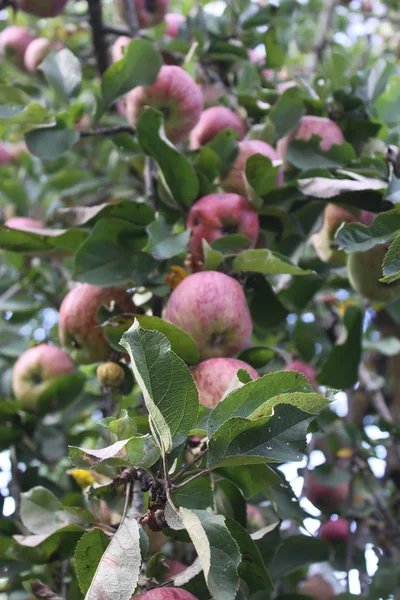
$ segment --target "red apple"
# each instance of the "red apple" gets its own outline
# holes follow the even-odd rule
[[[102,306],[107,308],[114,306],[126,313],[134,313],[136,308],[129,294],[123,289],[119,287],[102,287],[86,284],[82,284],[70,291],[64,299],[60,307],[59,326],[59,338],[61,343],[76,362],[80,364],[88,364],[107,360],[111,352],[109,344],[97,320],[97,315]]]
[[[39,221],[32,219],[28,217],[12,217],[5,222],[4,225],[12,229],[22,230],[39,229],[43,229],[43,224]]]
[[[334,590],[329,582],[325,581],[320,575],[314,575],[300,585],[299,590],[301,593],[317,600],[330,600],[336,595]]]
[[[165,34],[170,37],[174,38],[178,37],[179,33],[179,26],[186,22],[186,18],[182,15],[177,13],[167,13],[164,18],[167,25]]]
[[[37,38],[30,43],[25,53],[24,58],[24,64],[26,69],[31,72],[34,73],[39,65],[46,57],[52,50],[62,49],[60,44],[54,44],[51,40],[44,38]]]
[[[134,127],[146,106],[154,107],[164,114],[164,124],[166,135],[171,141],[176,142],[183,140],[190,132],[199,120],[203,106],[203,98],[200,89],[188,73],[179,66],[169,65],[164,65],[161,69],[155,82],[149,87],[137,87],[127,94],[127,119]]]
[[[324,222],[320,231],[313,235],[311,239],[317,254],[322,261],[334,265],[341,266],[346,264],[347,258],[346,253],[338,248],[335,239],[335,234],[342,223],[360,222],[368,226],[372,224],[375,214],[367,211],[361,210],[358,217],[347,210],[335,204],[330,203],[326,205],[324,212]]]
[[[192,336],[198,345],[201,360],[221,356],[227,357],[236,354],[249,345],[252,333],[252,321],[245,295],[241,286],[236,280],[220,272],[208,271],[193,274],[185,278],[175,289],[170,296],[165,313],[165,319],[181,328]]]
[[[111,58],[113,63],[114,63],[122,59],[124,55],[123,49],[131,43],[132,38],[125,36],[119,36],[111,47]]]
[[[190,135],[190,148],[194,150],[211,141],[217,134],[226,129],[231,129],[235,131],[239,134],[239,139],[243,138],[246,132],[245,124],[239,116],[229,108],[221,106],[216,106],[207,109],[202,112],[200,119],[196,126],[192,131]]]
[[[203,361],[196,366],[192,368],[192,374],[198,390],[200,403],[208,407],[214,407],[220,402],[236,374],[239,369],[245,369],[249,374],[253,380],[259,377],[258,373],[252,366],[245,362],[234,358],[226,358],[218,357]]]
[[[134,4],[139,24],[141,28],[149,28],[162,22],[167,12],[169,5],[169,0],[130,0],[130,2],[134,2]],[[125,10],[124,0],[116,0],[117,9],[122,19],[127,21]]]
[[[285,170],[291,165],[288,161],[287,156],[289,145],[293,140],[297,140],[310,141],[313,135],[321,137],[320,148],[324,151],[329,151],[333,145],[342,145],[345,139],[341,130],[333,121],[328,118],[309,115],[302,117],[298,126],[293,132],[278,141],[277,148],[278,153],[283,162]]]
[[[203,260],[202,238],[210,243],[228,234],[239,233],[250,237],[252,247],[257,240],[259,232],[259,218],[257,213],[245,198],[236,194],[211,194],[200,199],[191,207],[186,225],[192,232],[189,248],[194,265]]]
[[[9,164],[11,160],[11,156],[7,149],[1,144],[0,145],[0,165],[5,166]]]
[[[266,526],[266,520],[264,514],[259,507],[249,503],[246,504],[247,527],[252,533],[259,530]]]
[[[138,596],[136,600],[198,600],[192,594],[180,588],[166,587],[159,588],[154,588]]]
[[[55,17],[59,15],[64,9],[68,1],[69,0],[16,0],[18,8],[26,12],[34,15],[40,17]]]
[[[22,63],[25,52],[28,46],[34,39],[28,28],[16,25],[12,25],[5,28],[0,34],[0,55],[4,55],[7,56],[8,54],[15,55]]]
[[[331,519],[327,521],[321,525],[318,532],[318,536],[323,539],[334,544],[346,541],[349,534],[349,523],[347,519],[339,518],[335,520]]]
[[[12,382],[13,392],[16,398],[24,409],[28,411],[35,412],[38,407],[38,401],[40,396],[47,391],[51,384],[60,377],[75,372],[75,365],[69,356],[60,348],[46,344],[41,344],[26,351],[19,357],[15,364],[13,369]]]
[[[327,510],[331,512],[337,511],[342,503],[347,499],[349,491],[349,484],[348,482],[338,485],[332,486],[320,483],[317,479],[316,476],[310,473],[308,482],[307,497],[316,507],[322,510]]]
[[[168,570],[164,577],[165,580],[171,579],[173,577],[181,573],[187,569],[186,565],[178,561],[168,559],[164,562],[168,565]]]
[[[316,370],[308,364],[300,360],[294,360],[285,366],[285,371],[296,371],[306,376],[312,386],[316,389],[319,388],[315,378],[316,374]]]
[[[245,167],[248,158],[256,154],[261,154],[269,158],[273,161],[279,160],[279,156],[272,146],[260,140],[247,140],[239,143],[239,153],[232,167],[221,184],[225,191],[232,192],[245,196],[247,195],[245,180]],[[283,173],[281,169],[278,170],[277,183],[278,186],[283,184]]]

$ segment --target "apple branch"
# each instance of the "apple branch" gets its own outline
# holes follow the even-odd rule
[[[101,0],[88,0],[89,14],[89,20],[92,31],[92,37],[96,58],[98,70],[101,76],[107,70],[109,63],[108,50],[103,33],[104,32],[103,19],[102,4]]]
[[[315,71],[322,58],[323,53],[328,43],[329,32],[332,22],[335,9],[338,4],[339,0],[326,0],[323,10],[321,11],[319,21],[317,25],[318,36],[315,43],[313,51],[314,54],[313,59],[313,71]]]
[[[129,126],[111,126],[109,127],[104,127],[91,130],[84,130],[80,132],[81,137],[106,136],[110,136],[117,135],[121,133],[127,133],[131,135],[135,135],[135,129]]]
[[[181,476],[194,466],[198,461],[202,459],[204,455],[208,452],[208,448],[206,448],[206,449],[200,452],[195,458],[179,471],[176,475],[172,477],[171,482],[173,483],[179,479],[181,478]]]
[[[123,0],[124,4],[124,8],[127,24],[132,38],[136,37],[139,30],[139,24],[136,9],[135,3],[131,0]]]
[[[183,488],[193,481],[210,473],[210,469],[204,469],[191,477],[187,479],[180,484],[172,485],[172,488],[174,491]]]

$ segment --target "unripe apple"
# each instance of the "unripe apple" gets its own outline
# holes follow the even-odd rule
[[[16,0],[18,8],[26,12],[34,15],[40,17],[55,17],[59,15],[64,9],[68,1],[69,0]]]
[[[236,280],[220,272],[207,271],[193,274],[183,279],[170,296],[165,313],[165,319],[181,328],[192,336],[198,345],[201,360],[221,356],[228,357],[238,353],[249,345],[252,333],[252,321],[245,295],[241,286]]]
[[[20,63],[22,64],[25,52],[28,46],[34,39],[28,28],[16,25],[12,25],[5,28],[0,34],[0,55],[6,56],[13,55],[17,57]]]
[[[164,114],[164,126],[167,137],[174,142],[180,141],[187,136],[199,120],[203,107],[203,97],[200,89],[188,73],[179,66],[171,65],[163,65],[155,82],[149,87],[137,87],[127,94],[127,119],[135,127],[146,106],[151,106]]]
[[[336,595],[334,590],[332,586],[322,577],[318,575],[314,575],[299,586],[299,591],[303,594],[311,597],[317,600],[330,600]]]
[[[82,284],[70,291],[64,299],[60,307],[59,326],[59,338],[61,343],[72,357],[79,364],[87,364],[107,360],[111,352],[110,346],[97,320],[97,315],[101,307],[116,308],[125,313],[134,313],[136,308],[129,294],[123,289],[119,287],[102,287],[86,284]]]
[[[202,362],[192,368],[192,373],[199,395],[199,400],[202,405],[213,408],[220,402],[230,385],[238,370],[243,369],[247,371],[253,380],[258,379],[259,375],[253,367],[247,363],[238,359],[217,357],[209,359]]]
[[[70,374],[75,372],[75,365],[69,356],[60,348],[46,344],[41,344],[26,351],[19,357],[14,366],[13,371],[12,382],[13,392],[16,398],[24,409],[31,412],[35,412],[38,407],[38,401],[41,395],[46,392],[54,381],[64,375]]]
[[[132,38],[125,36],[119,36],[111,47],[111,58],[113,63],[114,63],[122,59],[124,55],[123,49],[131,43]]]
[[[320,148],[324,151],[330,150],[333,145],[342,145],[345,139],[341,130],[333,121],[328,118],[308,115],[302,117],[298,126],[295,130],[288,135],[278,141],[277,148],[278,153],[283,162],[285,169],[289,168],[290,164],[287,158],[289,144],[294,140],[310,141],[313,135],[321,137]]]
[[[207,109],[201,113],[200,119],[196,126],[192,131],[190,135],[190,148],[195,150],[211,141],[217,134],[226,129],[232,129],[238,133],[239,139],[243,138],[246,132],[245,124],[239,116],[229,108],[222,106],[216,106]]]
[[[26,69],[31,72],[34,73],[39,65],[53,49],[53,44],[50,39],[44,38],[37,38],[30,43],[25,53],[24,58],[24,64]]]
[[[125,372],[122,366],[117,363],[113,362],[106,362],[99,365],[96,372],[97,377],[101,385],[105,387],[115,388],[119,388],[122,384],[125,378]]]
[[[239,151],[233,166],[227,174],[222,182],[222,186],[225,191],[232,192],[245,196],[247,195],[245,180],[245,172],[246,162],[249,157],[257,154],[261,154],[271,159],[272,161],[279,160],[279,156],[273,147],[263,141],[257,140],[247,140],[238,143]],[[277,177],[277,184],[278,186],[283,184],[283,172],[280,168]]]
[[[338,249],[335,239],[335,234],[342,223],[360,222],[369,226],[373,221],[375,214],[367,211],[361,210],[358,217],[344,208],[334,204],[328,203],[325,208],[324,213],[324,222],[320,231],[312,236],[312,242],[318,256],[323,262],[338,266],[346,265],[347,255],[343,250]]]
[[[43,229],[43,224],[39,221],[32,219],[28,217],[12,217],[5,222],[4,225],[12,229],[22,230],[37,229]]]
[[[1,144],[0,145],[0,165],[4,166],[8,165],[11,161],[11,156],[7,149]]]
[[[385,256],[390,244],[381,244],[375,246],[368,250],[363,252],[354,252],[349,255],[347,264],[349,281],[354,290],[362,296],[372,301],[388,302],[397,298],[400,296],[400,279],[388,284],[380,282],[379,279],[383,277],[382,265]]]
[[[314,474],[310,473],[307,488],[307,497],[318,509],[325,510],[332,512],[337,512],[343,502],[347,499],[349,491],[349,483],[347,482],[337,485],[332,486],[320,483]]]
[[[161,587],[159,588],[154,588],[138,596],[136,600],[197,600],[195,596],[185,590],[180,588],[166,587]]]
[[[251,532],[255,532],[261,529],[267,525],[266,520],[264,514],[259,507],[249,503],[246,504],[247,527]]]
[[[349,533],[349,523],[347,519],[339,518],[335,520],[331,519],[322,524],[319,529],[318,534],[319,537],[333,544],[343,542],[347,540]]]
[[[178,37],[179,33],[179,26],[186,22],[186,18],[182,15],[177,13],[167,13],[164,18],[167,25],[165,34],[170,37],[174,38]]]
[[[139,25],[142,28],[146,28],[151,27],[160,23],[163,21],[169,6],[169,0],[130,0],[134,5]],[[128,21],[126,13],[124,0],[116,0],[116,5],[118,12],[123,20]]]
[[[294,360],[285,366],[284,371],[296,371],[301,373],[306,376],[312,386],[316,389],[319,388],[315,378],[316,376],[316,370],[311,366],[303,361],[299,360]]]
[[[200,199],[191,207],[186,225],[192,232],[189,245],[189,249],[195,266],[203,259],[202,238],[210,243],[228,234],[238,233],[248,236],[251,241],[250,246],[254,246],[257,240],[259,232],[259,218],[257,213],[245,198],[236,194],[211,194]]]

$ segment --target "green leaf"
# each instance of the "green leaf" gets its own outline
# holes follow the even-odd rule
[[[81,537],[76,547],[74,556],[75,562],[75,569],[80,589],[82,594],[86,595],[101,558],[103,554],[110,542],[108,537],[100,528],[95,528],[90,531]]]
[[[232,536],[238,545],[242,558],[238,568],[239,575],[247,584],[250,594],[253,594],[259,591],[264,592],[273,590],[273,585],[265,566],[259,550],[257,546],[246,529],[238,523],[230,518],[226,518],[226,525]]]
[[[274,291],[271,285],[264,275],[258,274],[249,278],[247,288],[249,300],[249,306],[255,330],[260,329],[264,333],[284,322],[288,316],[289,312]],[[299,281],[303,284],[305,280],[295,280],[293,281]],[[268,305],[268,311],[264,310],[266,305]]]
[[[287,135],[296,128],[299,123],[301,118],[306,112],[302,91],[297,87],[291,87],[285,91],[270,111],[269,116],[275,128],[277,137],[279,139]]]
[[[41,159],[54,160],[60,157],[72,148],[79,139],[80,135],[78,131],[74,129],[67,129],[63,123],[42,127],[28,131],[25,135],[25,141],[30,152]]]
[[[68,508],[62,505],[54,495],[48,490],[43,487],[39,486],[31,489],[27,492],[21,494],[21,508],[20,512],[23,525],[34,534],[49,535],[65,526],[79,524],[87,520],[88,514],[84,510],[76,508]]]
[[[31,101],[30,97],[17,87],[5,86],[0,86],[0,120],[7,119],[8,124],[17,124],[32,127],[32,125],[38,125],[50,122],[53,118],[44,107]]]
[[[273,416],[261,418],[255,421],[241,417],[232,417],[220,427],[210,440],[207,464],[208,468],[215,468],[225,466],[236,466],[261,463],[272,461],[284,462],[301,460],[306,448],[306,435],[308,426],[315,416],[305,412],[290,404],[279,404],[274,409]]]
[[[78,93],[81,84],[82,76],[82,68],[79,59],[68,49],[62,49],[60,52],[49,54],[40,65],[39,68],[44,74],[48,82],[54,89],[59,98],[66,102],[71,98]]]
[[[245,469],[239,469],[235,467],[228,467],[216,469],[215,472],[230,481],[240,489],[246,500],[249,500],[268,487],[278,485],[281,483],[281,479],[267,464],[256,464],[254,465],[247,465]]]
[[[139,525],[135,518],[127,516],[121,522],[118,529],[101,558],[84,600],[97,600],[102,597],[111,600],[130,600],[138,584],[142,561],[140,542],[140,532]]]
[[[384,213],[378,214],[370,227],[357,223],[346,224],[341,227],[336,234],[336,240],[339,246],[349,253],[369,250],[376,245],[387,242],[392,239],[400,228],[400,213],[395,209]]]
[[[61,208],[57,210],[57,215],[70,226],[80,226],[94,222],[102,218],[115,218],[128,221],[133,224],[141,227],[145,227],[151,223],[154,218],[154,211],[149,205],[143,202],[137,202],[130,200],[123,200],[116,204],[105,203],[92,206],[77,206],[70,208]],[[101,180],[96,179],[97,185],[102,184]]]
[[[198,394],[195,384],[188,368],[185,364],[171,349],[170,343],[166,337],[158,332],[141,328],[139,322],[135,321],[131,328],[123,336],[121,344],[129,353],[135,378],[141,389],[145,403],[150,415],[151,423],[156,440],[162,450],[167,453],[171,451],[174,445],[179,444],[195,425],[199,408]]]
[[[256,193],[259,196],[263,196],[277,186],[277,176],[280,166],[273,166],[271,159],[261,154],[254,154],[247,159],[245,169],[245,174],[247,181]],[[257,199],[252,198],[251,201],[252,205],[257,209],[262,208],[262,203]]]
[[[8,557],[18,560],[28,560],[34,564],[41,563],[48,563],[55,554],[61,560],[68,558],[72,555],[75,547],[80,538],[85,531],[85,527],[78,525],[69,525],[60,528],[50,534],[22,535],[14,535],[13,540],[18,544],[17,548],[13,545]],[[35,552],[35,557],[29,554]]]
[[[163,117],[161,113],[151,108],[147,108],[143,113],[137,125],[137,134],[140,145],[144,152],[156,160],[161,170],[166,186],[169,191],[172,198],[178,205],[191,206],[198,196],[199,188],[199,181],[196,172],[185,156],[179,152],[165,136],[163,125]]]
[[[64,230],[58,230],[44,229],[33,231],[24,231],[10,228],[0,225],[0,249],[22,254],[43,255],[51,254],[56,251],[75,252],[77,248],[86,239],[87,235],[86,231],[76,229]]]
[[[384,258],[383,265],[383,273],[384,277],[380,280],[381,282],[390,283],[400,278],[400,236],[398,233],[392,242]]]
[[[252,243],[249,237],[243,234],[234,233],[236,234],[231,234],[225,235],[215,240],[211,243],[211,248],[224,254],[231,254],[236,252],[240,249],[247,247]]]
[[[280,46],[276,30],[273,26],[269,25],[268,29],[265,35],[264,41],[266,50],[266,66],[269,68],[278,68],[283,66],[285,62],[286,57],[286,53],[284,49]]]
[[[276,252],[266,249],[251,249],[242,251],[234,260],[233,267],[236,270],[255,272],[266,274],[279,274],[302,275],[311,275],[316,273],[310,269],[304,270],[294,264],[286,257]]]
[[[130,466],[143,467],[147,468],[153,465],[158,460],[160,455],[158,447],[151,435],[146,435],[118,441],[107,447],[100,449],[87,449],[73,446],[69,446],[69,459],[77,468],[84,469],[91,469],[96,467],[101,464],[106,464],[114,466]]]
[[[177,505],[189,509],[206,509],[209,507],[213,507],[214,501],[210,482],[208,478],[200,478],[191,482],[181,489],[172,494],[172,498]]]
[[[271,575],[275,578],[282,577],[310,564],[324,562],[330,560],[330,547],[328,543],[320,539],[309,536],[299,535],[286,538],[278,551],[274,561],[270,567]]]
[[[378,119],[386,124],[389,128],[394,128],[400,125],[400,117],[398,109],[400,98],[400,76],[397,75],[390,78],[386,89],[375,102],[375,108]]]
[[[128,92],[137,86],[149,86],[154,83],[157,77],[163,63],[162,57],[152,42],[142,39],[135,39],[125,49],[125,54],[123,58],[107,69],[103,76],[101,86],[102,94],[103,110],[114,101]]]
[[[192,337],[180,328],[158,317],[147,315],[117,315],[105,322],[102,326],[105,333],[115,349],[121,351],[120,341],[122,336],[132,325],[134,320],[137,319],[143,329],[149,329],[157,331],[165,335],[171,345],[171,350],[189,365],[196,364],[199,360],[199,352],[196,344]]]
[[[217,478],[213,483],[214,505],[214,512],[230,518],[236,521],[245,527],[247,523],[247,513],[246,502],[239,488],[228,479],[221,479]]]
[[[346,338],[344,342],[333,347],[321,369],[317,375],[317,381],[322,385],[326,385],[338,389],[345,389],[354,386],[358,380],[358,369],[361,358],[362,348],[363,318],[363,312],[358,308],[352,306],[347,308],[344,316],[343,323],[346,330]]]
[[[130,417],[128,413],[125,409],[121,409],[121,416],[118,420],[113,417],[107,417],[102,419],[98,421],[98,424],[109,430],[111,436],[111,440],[114,441],[126,440],[135,436],[137,432],[137,428],[136,424]]]
[[[187,252],[187,247],[191,233],[189,229],[179,234],[172,234],[170,228],[168,226],[164,217],[160,216],[157,220],[153,221],[146,229],[149,237],[149,241],[145,251],[150,253],[156,258],[160,260],[166,260]]]
[[[212,141],[207,144],[207,148],[209,148],[216,153],[220,161],[220,168],[221,176],[224,176],[232,167],[238,155],[238,135],[235,131],[227,129],[222,131],[212,139]]]
[[[204,270],[216,270],[223,261],[223,254],[220,252],[213,249],[204,238],[202,241],[203,252],[204,258]]]
[[[39,415],[45,415],[50,412],[58,411],[63,409],[74,400],[75,400],[82,390],[86,380],[86,376],[82,373],[78,372],[73,374],[63,375],[54,380],[40,396],[37,401],[37,409],[34,411]]]
[[[297,140],[293,140],[289,143],[287,158],[289,162],[299,169],[308,170],[311,168],[329,168],[340,167],[349,163],[357,157],[352,146],[346,142],[341,145],[333,145],[330,150],[326,151],[322,150],[320,146],[321,139],[319,136],[313,135],[310,141]]]

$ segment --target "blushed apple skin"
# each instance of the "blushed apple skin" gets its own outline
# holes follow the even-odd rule
[[[24,58],[24,65],[27,71],[34,73],[39,65],[54,48],[52,43],[49,39],[43,38],[37,38],[30,43],[25,53]]]
[[[227,390],[236,374],[239,369],[245,369],[249,374],[253,380],[258,379],[258,373],[252,366],[245,362],[238,359],[217,357],[204,361],[192,368],[192,374],[198,390],[200,403],[207,407],[213,408],[219,403]]]
[[[398,280],[389,284],[380,282],[379,279],[383,277],[382,263],[389,247],[389,244],[380,244],[364,252],[354,252],[349,255],[347,264],[349,281],[355,291],[365,298],[371,301],[384,302],[388,302],[400,297],[400,281]]]
[[[155,588],[137,596],[137,600],[197,600],[197,598],[190,593],[185,590],[179,588],[165,587],[160,588]]]
[[[31,412],[35,412],[40,395],[47,390],[50,385],[61,376],[74,373],[75,369],[74,363],[68,355],[60,348],[46,344],[42,344],[26,351],[21,355],[14,365],[12,378],[12,386],[15,397],[24,409]]]
[[[330,600],[336,595],[331,585],[320,576],[315,574],[306,581],[299,586],[299,591],[305,595],[310,596],[316,600]]]
[[[334,486],[330,486],[322,484],[315,478],[317,477],[310,472],[307,493],[307,498],[318,508],[322,510],[328,510],[331,512],[337,511],[343,502],[347,499],[349,491],[349,482]]]
[[[211,141],[217,134],[226,129],[231,129],[237,132],[241,141],[246,133],[246,127],[243,121],[235,112],[228,108],[223,106],[216,106],[207,109],[201,113],[200,119],[196,126],[192,131],[190,135],[190,149],[195,150]]]
[[[109,357],[111,349],[107,340],[97,320],[97,313],[102,306],[109,306],[112,302],[125,313],[134,313],[136,308],[130,296],[124,289],[117,287],[100,287],[87,284],[83,284],[71,290],[65,297],[60,307],[59,324],[59,338],[61,343],[71,357],[79,364],[90,364],[95,362],[106,361]]]
[[[302,117],[296,130],[278,141],[277,146],[277,151],[283,162],[285,170],[291,166],[287,158],[289,144],[294,140],[310,141],[313,135],[321,137],[320,146],[323,151],[329,151],[333,145],[342,145],[345,141],[342,131],[333,121],[328,118],[308,115]]]
[[[333,544],[343,542],[347,540],[349,533],[349,523],[347,519],[339,518],[335,520],[331,519],[322,524],[319,529],[318,534],[320,538]]]
[[[179,26],[186,22],[186,18],[182,15],[177,13],[167,13],[164,19],[167,25],[165,34],[170,37],[174,38],[178,37],[179,33]]]
[[[4,146],[0,144],[0,164],[1,166],[5,166],[9,164],[11,161],[11,156],[10,154]]]
[[[133,38],[126,36],[119,36],[111,47],[111,58],[113,63],[117,62],[122,59],[124,55],[123,48],[129,45]]]
[[[149,28],[162,22],[166,14],[169,7],[169,0],[154,0],[150,3],[149,0],[134,0],[136,12],[139,24],[141,28]],[[117,9],[122,19],[126,20],[124,0],[117,0],[116,3]],[[149,5],[152,4],[153,6],[151,10],[149,10]]]
[[[247,196],[247,192],[245,182],[245,172],[246,162],[249,157],[257,154],[261,154],[271,159],[272,161],[279,160],[279,155],[273,147],[263,141],[257,140],[248,140],[238,143],[239,152],[233,166],[227,174],[221,185],[225,191],[239,194],[243,196]],[[277,177],[277,186],[283,185],[283,172],[280,168]]]
[[[40,221],[26,217],[12,217],[5,222],[4,225],[12,229],[23,230],[28,229],[42,229],[43,225]]]
[[[201,360],[222,356],[228,357],[238,353],[249,345],[252,332],[252,321],[245,295],[241,286],[236,280],[222,273],[213,271],[208,271],[193,274],[183,279],[170,296],[165,313],[165,319],[181,328],[192,336],[198,345]]]
[[[316,381],[316,370],[311,366],[303,361],[299,360],[294,360],[285,366],[284,371],[296,371],[306,376],[312,386],[316,389],[319,387]]]
[[[5,55],[9,52],[14,53],[22,63],[23,61],[24,55],[28,46],[34,39],[28,28],[15,25],[7,27],[0,33],[0,54]]]
[[[167,564],[169,570],[168,571],[165,575],[164,579],[167,580],[181,573],[187,569],[186,565],[178,561],[168,559],[164,562]]]
[[[250,238],[252,248],[258,239],[260,226],[258,214],[244,197],[234,194],[225,194],[213,194],[205,196],[199,200],[191,207],[187,222],[187,228],[191,229],[192,233],[189,244],[189,249],[194,265],[203,260],[202,238],[210,243],[230,233],[240,233]]]
[[[164,126],[167,137],[173,142],[178,142],[184,139],[196,125],[199,120],[203,107],[203,97],[199,87],[185,70],[178,66],[172,65],[163,65],[155,82],[150,86],[146,88],[138,86],[126,95],[127,117],[132,126],[136,125],[146,106],[150,106],[161,111],[165,116]]]
[[[252,533],[259,530],[266,526],[266,520],[264,514],[258,506],[248,503],[246,505],[247,527]]]
[[[68,0],[16,0],[18,8],[26,12],[34,15],[40,17],[55,17],[61,14],[68,2]]]

